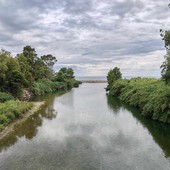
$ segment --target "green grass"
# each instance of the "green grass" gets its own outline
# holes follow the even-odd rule
[[[110,93],[114,96],[119,98],[122,101],[130,105],[137,107],[141,110],[143,115],[148,116],[149,116],[153,119],[158,120],[162,122],[170,123],[170,86],[166,84],[162,81],[157,79],[149,78],[134,78],[130,80],[122,79],[121,79],[115,82],[111,85]]]
[[[23,116],[23,114],[27,112],[33,105],[32,103],[28,102],[12,101],[6,101],[8,102],[0,103],[0,130],[1,132],[4,128],[6,126],[14,120]]]

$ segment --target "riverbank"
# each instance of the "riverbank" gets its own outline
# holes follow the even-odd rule
[[[116,97],[122,101],[132,106],[134,106],[140,109],[142,114],[143,115],[152,118],[153,120],[157,120],[161,122],[168,123],[170,123],[170,86],[161,80],[152,78],[134,78],[129,80],[125,79],[120,79],[116,81],[109,85],[110,87],[109,92],[112,96]]]
[[[2,128],[0,134],[0,139],[1,139],[7,135],[8,133],[12,131],[15,125],[21,123],[27,119],[28,117],[32,115],[40,109],[43,104],[44,106],[44,102],[29,102],[30,105],[31,103],[31,108],[28,108],[30,109],[25,112],[21,114],[23,115],[14,120],[10,122],[8,123],[10,124],[6,124],[6,125],[3,130]],[[20,103],[23,105],[23,102]]]

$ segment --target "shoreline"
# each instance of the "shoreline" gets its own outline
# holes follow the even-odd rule
[[[22,115],[24,116],[20,118],[15,120],[7,126],[6,126],[4,130],[1,131],[3,132],[0,132],[0,140],[10,133],[13,129],[15,125],[16,125],[24,121],[29,117],[39,110],[40,109],[42,105],[44,105],[45,102],[33,102],[33,105],[31,109]]]

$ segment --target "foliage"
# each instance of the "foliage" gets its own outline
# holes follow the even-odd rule
[[[111,85],[117,80],[122,78],[122,75],[119,68],[117,67],[112,68],[114,69],[109,70],[107,77],[108,85],[106,89],[107,90],[109,90]]]
[[[64,82],[68,88],[77,87],[79,86],[80,82],[74,79],[74,72],[72,68],[68,68],[64,67],[60,69],[58,73],[55,74],[54,81],[60,82]]]
[[[32,90],[33,94],[38,95],[44,95],[44,94],[53,92],[58,90],[65,89],[66,89],[66,84],[65,84],[61,82],[53,82],[47,79],[44,79],[40,80],[33,82],[33,84],[31,88],[31,92]]]
[[[27,46],[23,48],[23,52],[15,57],[12,57],[10,52],[6,51],[2,49],[0,52],[0,83],[1,81],[0,87],[0,91],[8,92],[10,93],[17,98],[20,98],[22,94],[24,88],[28,88],[32,87],[34,82],[43,79],[53,79],[53,72],[48,66],[57,61],[55,57],[49,54],[46,56],[42,57],[42,59],[37,56],[35,49],[30,46]]]
[[[74,79],[74,72],[72,68],[68,68],[64,67],[60,69],[58,73],[57,72],[54,78],[55,81],[60,81],[58,82],[62,81],[66,81],[72,79]]]
[[[25,87],[29,86],[28,85],[28,82],[24,76],[21,72],[17,70],[14,70],[8,73],[9,74],[8,77],[8,86],[7,88],[9,92],[16,96],[20,96],[22,92],[22,88]]]
[[[10,100],[14,100],[14,97],[13,96],[9,94],[4,92],[0,92],[0,102],[4,102]]]
[[[78,87],[80,83],[78,83],[80,82],[74,79],[63,81],[51,81],[47,79],[41,79],[43,80],[34,81],[32,86],[31,89],[32,93],[36,95],[43,95],[47,93],[50,93],[61,90],[66,90],[73,87]]]
[[[30,109],[33,105],[32,103],[28,102],[12,101],[6,101],[8,102],[0,103],[0,131],[3,130],[4,126],[8,125],[11,122],[15,119],[21,117],[22,117],[22,115]]]
[[[162,72],[161,70],[162,78],[166,83],[170,83],[170,51],[168,51],[166,56],[165,57],[166,60],[165,60],[161,66],[162,70]]]
[[[165,56],[165,60],[161,66],[162,70],[161,72],[162,76],[162,78],[166,83],[170,83],[170,29],[169,31],[165,30],[165,31],[161,29],[160,30],[160,34],[162,38],[163,41],[164,39],[164,42],[167,53]],[[170,4],[168,6],[170,9]]]
[[[56,57],[55,57],[50,54],[46,55],[41,56],[41,61],[42,59],[49,68],[53,67],[53,66],[57,61]]]
[[[25,46],[22,53],[17,55],[16,57],[12,57],[10,52],[6,51],[2,49],[0,52],[0,91],[11,93],[15,98],[21,99],[23,94],[24,89],[27,89],[28,91],[32,91],[34,95],[44,95],[42,94],[53,92],[62,89],[70,88],[79,86],[79,82],[74,79],[74,72],[72,68],[61,68],[59,72],[58,73],[54,73],[52,69],[53,66],[57,61],[56,57],[55,57],[50,54],[41,56],[40,59],[38,56],[35,49],[30,46]]]
[[[170,123],[170,102],[169,104],[170,98],[170,87],[167,85],[162,81],[157,79],[145,78],[134,78],[130,80],[119,80],[112,84],[110,91],[112,95],[117,97],[122,101],[129,104],[130,105],[137,107],[141,110],[143,115],[152,117],[152,119],[155,119],[164,122]]]

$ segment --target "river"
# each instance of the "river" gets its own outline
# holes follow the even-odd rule
[[[0,170],[170,170],[170,126],[153,121],[141,116],[138,110],[128,106],[109,96],[105,92],[104,87],[106,87],[106,83],[96,83],[90,84],[86,83],[77,88],[73,89],[65,94],[53,94],[35,99],[38,101],[44,100],[47,102],[40,111],[27,119],[27,120],[15,126],[14,130],[10,134],[0,141]]]

